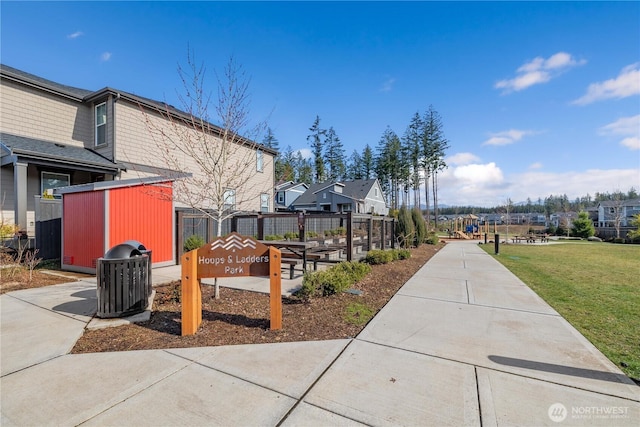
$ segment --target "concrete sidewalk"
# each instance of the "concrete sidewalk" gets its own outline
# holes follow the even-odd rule
[[[450,242],[413,277],[355,339],[327,341],[70,355],[69,351],[95,311],[95,282],[86,281],[1,295],[1,425],[264,425],[268,426],[385,425],[533,425],[640,425],[640,389],[562,318],[526,286],[473,242]]]

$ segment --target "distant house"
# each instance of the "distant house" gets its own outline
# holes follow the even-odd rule
[[[291,210],[292,203],[308,190],[309,185],[302,183],[296,183],[292,181],[288,181],[275,186],[275,211],[284,211]]]
[[[635,215],[640,214],[640,199],[628,199],[630,200],[612,201],[603,201],[598,204],[598,227],[615,227],[618,220],[619,222],[619,226],[625,227],[630,226],[631,221]]]
[[[564,227],[568,229],[572,226],[573,222],[579,215],[575,212],[557,212],[550,215],[550,224],[556,227]]]
[[[296,199],[291,206],[295,211],[313,211],[336,212],[372,213],[384,215],[388,214],[388,209],[382,189],[377,179],[370,179],[368,180],[357,180],[351,181],[313,184],[309,186],[305,193]]]

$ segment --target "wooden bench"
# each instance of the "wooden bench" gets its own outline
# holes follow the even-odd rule
[[[303,259],[295,254],[294,253],[282,252],[281,264],[289,265],[290,273],[290,279],[293,279],[295,266],[303,264]],[[306,254],[307,262],[313,262],[314,270],[317,270],[317,263],[320,259],[320,256],[315,255],[311,254]]]
[[[290,280],[292,280],[294,276],[294,269],[296,265],[299,265],[303,263],[303,260],[301,259],[281,258],[281,264],[285,265],[283,264],[289,265],[290,273]]]

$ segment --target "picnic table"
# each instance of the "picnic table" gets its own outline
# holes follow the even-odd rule
[[[280,240],[274,241],[264,240],[260,240],[260,242],[268,246],[272,246],[285,251],[285,255],[287,254],[293,255],[290,262],[288,261],[284,262],[291,265],[291,270],[293,270],[293,258],[299,258],[302,262],[303,270],[307,271],[307,260],[314,258],[309,254],[309,250],[318,246],[318,241],[307,241],[303,242],[297,241],[286,241]],[[283,256],[283,263],[284,261],[284,254]]]
[[[528,243],[535,243],[537,239],[539,239],[541,243],[546,242],[548,241],[548,237],[545,233],[545,235],[535,235],[513,236],[512,238],[512,242],[514,243],[518,243],[521,241],[525,241]]]

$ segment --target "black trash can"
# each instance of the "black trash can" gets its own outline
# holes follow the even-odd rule
[[[128,244],[133,246],[139,250],[143,255],[146,254],[149,258],[148,263],[147,282],[148,280],[147,297],[151,296],[152,290],[152,250],[147,250],[145,246],[140,242],[136,240],[128,240],[122,243]]]
[[[97,259],[97,297],[98,303],[97,316],[101,318],[109,318],[129,316],[143,311],[148,307],[149,287],[148,275],[149,265],[149,257],[131,244],[120,244],[113,247],[101,258]]]

